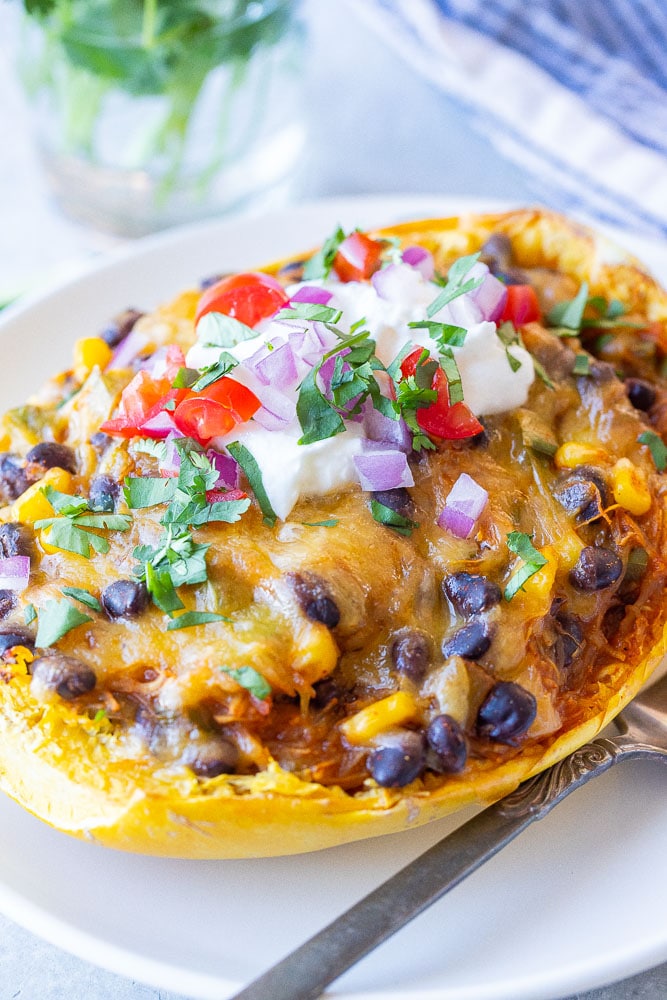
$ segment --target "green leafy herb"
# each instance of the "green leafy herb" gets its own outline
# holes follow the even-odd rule
[[[199,370],[186,367],[180,367],[172,383],[172,388],[190,388],[196,383],[200,376]]]
[[[199,378],[193,383],[192,387],[193,391],[200,392],[205,388],[214,383],[225,376],[237,366],[239,362],[234,356],[225,351],[222,351],[218,361],[211,365],[202,368]]]
[[[251,666],[244,666],[239,668],[220,667],[221,672],[226,673],[240,685],[247,690],[255,697],[260,700],[265,700],[271,693],[271,687],[263,676]]]
[[[524,584],[548,562],[547,558],[537,551],[532,544],[531,536],[520,531],[512,531],[507,536],[508,548],[522,560],[522,564],[511,576],[506,586],[504,593],[505,600],[510,601],[520,589],[523,589]]]
[[[408,323],[409,328],[422,328],[428,330],[430,336],[441,348],[451,346],[455,346],[459,347],[464,344],[467,333],[467,329],[462,327],[450,324],[442,323],[431,320],[426,320]]]
[[[578,292],[573,299],[557,303],[551,309],[546,318],[549,325],[553,327],[561,327],[571,331],[579,331],[581,328],[585,309],[588,302],[588,294],[589,290],[587,282],[582,282]]]
[[[445,348],[440,354],[440,364],[447,378],[448,386],[449,403],[453,406],[455,404],[463,401],[464,397],[461,376],[459,369],[451,349]]]
[[[146,438],[137,438],[131,440],[130,445],[133,451],[147,454],[153,456],[160,462],[164,462],[167,456],[167,445],[165,441]]]
[[[171,631],[219,621],[225,621],[229,623],[230,619],[224,615],[211,612],[206,612],[188,611],[171,620],[167,626],[167,630]]]
[[[573,366],[573,375],[586,376],[590,375],[590,359],[588,355],[584,353],[576,353]]]
[[[125,500],[130,509],[141,509],[169,502],[174,498],[178,482],[172,477],[147,477],[143,478],[127,477],[123,489]]]
[[[418,523],[404,516],[376,500],[371,500],[370,507],[373,518],[379,523],[388,526],[400,534],[406,536],[410,536],[413,530],[418,527]]]
[[[264,487],[260,468],[255,458],[245,446],[239,442],[232,442],[226,447],[232,456],[242,468],[257,500],[264,517],[264,522],[271,527],[275,524],[277,518]]]
[[[176,592],[169,568],[158,569],[150,562],[145,562],[145,580],[147,589],[155,605],[171,616],[172,613],[185,607]]]
[[[200,342],[206,346],[225,348],[234,346],[244,341],[257,338],[259,335],[258,331],[225,314],[216,312],[207,312],[199,321],[197,325],[197,336]]]
[[[292,302],[289,306],[282,309],[274,318],[278,320],[293,320],[297,319],[336,324],[340,319],[342,312],[329,306],[321,304],[302,302]]]
[[[30,604],[25,607],[24,612],[24,621],[25,625],[31,624],[37,617],[37,612],[33,604]]]
[[[300,387],[296,408],[297,417],[303,433],[298,442],[302,446],[332,437],[345,430],[344,421],[324,395],[317,384],[317,377],[321,363],[313,367],[303,380]]]
[[[655,465],[658,471],[663,472],[667,466],[667,447],[660,436],[654,432],[648,430],[639,435],[637,440],[648,447],[650,451]]]
[[[131,519],[128,515],[117,515],[109,513],[91,511],[87,499],[77,496],[71,496],[60,492],[47,485],[41,491],[59,516],[37,520],[34,525],[37,530],[48,529],[47,542],[55,547],[90,558],[91,549],[100,553],[109,552],[109,540],[88,529],[99,529],[125,531],[130,529]]]
[[[318,527],[323,527],[328,528],[337,526],[340,519],[334,518],[324,520],[313,522],[302,522],[303,526]]]
[[[98,724],[106,720],[108,717],[107,709],[103,708],[97,709],[97,711],[93,719],[93,722]]]
[[[531,355],[535,373],[540,379],[549,389],[554,390],[555,388],[555,384],[546,371],[541,363],[536,358]]]
[[[59,600],[52,599],[45,602],[44,606],[38,610],[38,627],[35,644],[39,648],[46,648],[51,646],[71,630],[82,624],[92,621],[90,617],[76,609],[67,599]]]
[[[56,513],[66,516],[73,516],[89,509],[88,502],[85,498],[73,495],[62,493],[48,485],[40,489],[45,496]]]
[[[417,422],[417,411],[433,404],[437,399],[437,391],[431,388],[434,376],[438,366],[434,359],[430,358],[429,352],[425,349],[417,361],[414,375],[403,377],[396,384],[396,399],[401,415],[412,435],[412,446],[414,450],[419,451],[423,449],[434,449],[435,445]],[[389,369],[394,370],[394,363]]]
[[[452,264],[449,270],[446,284],[436,298],[426,309],[427,315],[430,319],[446,305],[456,298],[473,290],[481,285],[482,278],[474,278],[464,281],[466,276],[479,258],[480,253],[475,253],[461,258]]]
[[[60,589],[64,595],[72,598],[76,600],[95,611],[101,612],[102,608],[98,599],[88,591],[82,588],[68,587],[64,587]]]
[[[303,278],[306,280],[324,277],[328,276],[332,268],[335,257],[341,244],[346,237],[345,233],[341,227],[337,226],[333,233],[325,240],[321,248],[306,263],[303,270]]]
[[[552,327],[557,335],[565,338],[579,336],[582,330],[591,329],[613,329],[619,326],[637,328],[642,325],[622,319],[627,311],[623,303],[614,299],[609,302],[602,296],[588,297],[588,284],[583,282],[577,294],[573,299],[558,303],[551,309],[546,318],[547,324]]]

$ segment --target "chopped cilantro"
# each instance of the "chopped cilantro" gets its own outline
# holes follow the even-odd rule
[[[197,325],[197,336],[200,342],[206,346],[225,348],[230,347],[247,340],[253,339],[259,336],[258,331],[252,328],[230,316],[216,312],[207,312],[199,321]]]
[[[249,691],[253,696],[260,700],[265,700],[271,693],[271,687],[263,676],[254,668],[250,666],[245,666],[238,668],[220,667],[221,672],[226,673],[242,687]]]
[[[145,562],[145,580],[147,589],[155,605],[171,616],[172,613],[185,607],[176,592],[169,568],[158,569],[150,562]]]
[[[407,536],[411,535],[413,529],[418,528],[418,523],[404,516],[376,500],[372,499],[370,504],[371,514],[376,521],[393,529],[400,534]]]
[[[531,536],[522,532],[514,531],[507,535],[508,548],[522,560],[522,565],[517,568],[511,576],[506,586],[504,593],[505,600],[510,601],[520,589],[523,589],[524,584],[548,562],[547,558],[533,547]]]
[[[277,320],[293,320],[298,319],[310,321],[317,321],[334,324],[338,322],[342,315],[342,311],[323,304],[300,302],[291,302],[289,305],[278,312],[274,318]]]
[[[590,360],[588,355],[584,353],[576,353],[572,370],[574,375],[582,376],[586,376],[590,375]]]
[[[98,599],[88,591],[82,588],[68,587],[64,587],[60,589],[64,595],[72,598],[76,600],[95,611],[101,612],[102,608]]]
[[[332,269],[335,257],[341,244],[346,237],[344,230],[338,225],[334,231],[324,242],[320,250],[315,253],[305,264],[303,271],[303,278],[307,280],[316,278],[327,277]]]
[[[332,437],[345,430],[344,421],[324,395],[317,384],[317,377],[321,364],[317,364],[306,376],[301,384],[297,401],[296,412],[303,433],[298,442],[302,446]]]
[[[618,300],[614,299],[609,302],[602,296],[588,297],[588,284],[583,282],[577,294],[573,299],[558,303],[551,309],[546,318],[547,324],[553,328],[555,333],[561,337],[577,337],[584,329],[612,329],[620,326],[627,327],[638,327],[642,325],[623,320],[627,308]]]
[[[337,526],[340,519],[334,518],[324,520],[313,522],[302,522],[303,526],[318,527],[324,527],[328,528]]]
[[[91,511],[87,499],[77,496],[72,496],[56,491],[48,485],[41,490],[58,516],[37,520],[34,525],[35,529],[40,530],[47,529],[45,540],[54,547],[90,558],[92,550],[102,553],[108,552],[110,546],[107,539],[88,528],[125,531],[130,529],[131,519],[128,515],[121,515]]]
[[[167,456],[167,445],[165,441],[146,438],[136,438],[131,441],[131,448],[134,451],[151,455],[156,458],[159,462],[164,462]]]
[[[533,364],[535,373],[546,386],[550,389],[555,389],[555,385],[553,381],[547,373],[542,364],[534,357],[532,357]]]
[[[166,503],[173,499],[177,484],[175,478],[157,477],[148,477],[142,478],[126,477],[123,490],[125,501],[130,509],[140,509],[150,507],[162,503]]]
[[[409,322],[408,324],[409,328],[417,329],[422,328],[427,330],[430,336],[440,347],[453,346],[459,347],[464,344],[467,333],[466,328],[450,324],[437,322],[432,320]]]
[[[198,370],[186,367],[180,367],[172,383],[172,388],[191,388],[198,379],[200,374]]]
[[[171,631],[195,626],[212,622],[223,621],[229,622],[231,620],[224,615],[211,612],[206,612],[188,611],[171,620],[167,626],[167,630]]]
[[[577,331],[581,329],[585,309],[588,302],[589,285],[584,281],[573,299],[557,303],[551,309],[546,318],[549,325],[553,327],[561,327],[571,331]]]
[[[463,401],[464,397],[460,372],[452,351],[446,347],[440,354],[440,364],[447,378],[448,388],[449,402],[452,406],[457,403]]]
[[[228,450],[243,470],[256,498],[264,517],[264,522],[271,527],[275,524],[277,518],[264,487],[260,468],[255,458],[245,446],[239,442],[233,442],[228,445]]]
[[[648,430],[639,435],[637,440],[648,447],[651,453],[655,466],[659,472],[663,472],[667,466],[667,448],[659,435],[652,431]]]
[[[239,362],[235,357],[226,351],[222,351],[217,362],[201,369],[199,378],[193,383],[192,388],[194,391],[199,392],[220,379],[225,376],[237,366]]]
[[[108,718],[107,709],[103,708],[97,709],[97,711],[93,719],[93,723],[100,723]]]
[[[25,607],[24,612],[24,621],[25,625],[31,624],[37,617],[37,612],[33,604],[30,604]]]
[[[35,644],[39,648],[46,648],[51,646],[57,641],[74,628],[82,624],[92,621],[91,617],[82,613],[66,599],[58,600],[53,599],[47,601],[43,607],[38,610],[38,627]]]
[[[464,279],[479,258],[480,253],[475,253],[461,258],[453,263],[449,270],[446,283],[436,298],[426,309],[427,315],[430,319],[446,305],[454,299],[475,289],[482,283],[482,278],[472,278],[466,281]]]

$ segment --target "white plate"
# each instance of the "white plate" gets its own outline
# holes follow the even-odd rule
[[[630,975],[667,959],[667,864],[667,801],[662,770],[647,761],[615,769],[574,795],[444,899],[335,983],[332,996],[345,1000],[531,1000],[558,997]],[[5,799],[0,797],[0,911],[59,946],[117,972],[175,992],[219,1000],[248,981],[454,827],[462,817],[401,834],[305,856],[250,861],[182,862],[125,855],[75,841],[51,830]],[[339,221],[345,226],[387,223],[406,217],[491,207],[488,202],[410,197],[336,201],[306,206],[262,220],[219,222],[143,241],[137,247],[71,284],[13,310],[0,325],[4,405],[21,401],[44,377],[67,363],[75,337],[96,332],[113,313],[126,306],[149,307],[203,276],[223,270],[248,267],[316,244]],[[636,239],[627,242],[667,279],[667,252],[659,245]]]

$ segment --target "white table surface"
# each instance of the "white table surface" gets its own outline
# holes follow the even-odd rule
[[[294,197],[299,200],[351,194],[390,193],[459,194],[530,202],[536,199],[528,176],[499,157],[486,141],[473,131],[458,108],[401,64],[389,50],[351,16],[346,4],[306,0],[305,10],[310,33],[305,71],[308,99],[309,137],[308,154],[295,184]],[[0,4],[0,133],[2,140],[0,163],[0,299],[9,293],[74,273],[95,254],[101,254],[122,242],[116,237],[98,233],[64,219],[52,201],[33,153],[26,109],[13,77],[9,29],[13,5]],[[49,945],[0,915],[0,1000],[186,1000],[94,967]],[[584,1000],[663,1000],[667,995],[667,964],[623,982],[579,995]]]

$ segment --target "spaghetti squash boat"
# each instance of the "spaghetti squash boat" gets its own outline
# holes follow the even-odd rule
[[[665,641],[665,521],[667,296],[639,264],[594,234],[544,210],[422,221],[372,233],[335,231],[317,252],[257,272],[216,277],[149,314],[127,309],[99,334],[76,342],[72,369],[51,381],[31,403],[4,416],[0,470],[0,785],[10,796],[57,829],[120,849],[180,857],[246,857],[307,851],[404,829],[470,804],[496,800],[594,736],[641,687],[663,656]]]

